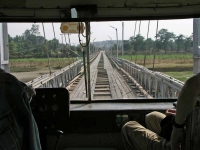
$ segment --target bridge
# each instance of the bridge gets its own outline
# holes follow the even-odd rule
[[[124,59],[119,59],[109,53],[104,51],[101,51],[90,56],[90,80],[87,75],[87,73],[85,77],[84,72],[83,61],[79,60],[60,70],[51,74],[43,75],[33,80],[28,82],[27,85],[31,85],[35,88],[67,88],[70,93],[70,100],[88,100],[89,94],[91,94],[91,100],[101,100],[118,99],[149,98],[149,99],[156,98],[177,98],[182,87],[184,83],[171,77],[159,72],[152,71],[144,67]],[[91,88],[86,88],[90,85],[87,84],[90,84]],[[88,82],[85,82],[85,78],[86,78]]]
[[[157,98],[177,98],[184,83],[169,76],[160,72],[152,71],[142,66],[130,61],[123,59],[114,56],[110,53],[106,51],[103,51],[90,55],[87,62],[87,71],[84,67],[83,60],[79,60],[63,68],[58,71],[51,74],[43,75],[32,80],[26,84],[32,86],[35,88],[58,88],[62,87],[68,89],[70,93],[70,99],[75,100],[81,100],[86,101],[86,100],[115,99],[150,98],[148,99]],[[0,29],[2,37],[0,42],[1,46],[0,53],[2,56],[0,62],[1,68],[9,71],[9,57],[7,43],[7,24],[1,24]],[[194,41],[194,73],[199,72],[199,66],[200,62],[199,55],[199,42],[198,37],[200,34],[199,32],[195,32]],[[194,19],[194,31],[199,31],[200,21],[199,19]],[[87,46],[88,55],[89,53],[89,46]],[[89,31],[88,26],[87,29]]]

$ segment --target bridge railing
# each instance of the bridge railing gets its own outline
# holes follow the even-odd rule
[[[35,88],[53,88],[66,87],[70,82],[71,81],[79,74],[83,65],[83,61],[81,60],[79,60],[75,62],[51,74],[46,74],[34,79],[33,80],[26,83],[29,87],[31,85]],[[90,60],[93,61],[96,57],[99,54],[97,53],[94,54],[90,56]]]
[[[174,78],[160,72],[158,72],[152,71],[142,66],[129,61],[124,59],[117,59],[116,57],[109,55],[109,57],[111,57],[116,64],[124,70],[138,82],[143,88],[147,92],[152,96],[155,98],[177,98],[180,92],[182,87],[183,87],[184,83]]]

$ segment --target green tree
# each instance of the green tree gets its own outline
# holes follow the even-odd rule
[[[129,42],[132,49],[131,50],[131,54],[133,54],[134,46],[135,40],[134,36],[133,36],[129,38]]]
[[[9,42],[13,41],[13,39],[8,33],[8,42],[11,43]]]
[[[31,34],[36,35],[34,36],[39,36],[40,34],[39,30],[39,26],[40,25],[32,24],[32,26],[30,30]]]
[[[175,41],[177,49],[177,54],[179,52],[182,47],[183,49],[184,43],[184,35],[183,34],[179,34],[179,35],[175,37]]]
[[[146,48],[147,51],[153,49],[154,47],[154,41],[150,38],[149,38],[145,40],[145,44]]]
[[[175,44],[174,40],[169,40],[168,44],[171,51],[175,50],[176,45]]]
[[[128,40],[124,40],[124,50],[127,51],[131,49],[131,46],[129,41]]]
[[[49,48],[51,51],[55,51],[57,49],[59,42],[58,40],[54,38],[53,40],[49,40],[47,43]]]
[[[26,41],[27,38],[28,40],[31,34],[30,30],[26,29],[24,33],[23,32],[23,36]]]
[[[192,46],[193,48],[193,44],[192,35],[188,37],[185,37],[184,42],[184,49],[186,53]]]
[[[141,35],[139,34],[134,37],[135,36],[133,36],[129,38],[130,44],[132,48],[136,51],[143,50],[145,50],[144,39],[145,38]]]
[[[16,52],[17,48],[17,46],[13,40],[9,42],[9,51],[14,52]]]
[[[145,50],[145,46],[144,41],[145,38],[140,34],[139,34],[137,35],[136,35],[135,39],[136,45],[135,43],[135,48],[138,52],[140,50]]]
[[[29,51],[32,47],[32,42],[28,40],[27,40],[23,43],[25,51]]]
[[[161,40],[157,39],[158,40],[154,41],[154,46],[153,50],[155,49],[158,53],[163,47],[163,42]],[[154,51],[152,51],[152,52],[153,52]]]
[[[166,29],[163,29],[159,30],[157,35],[158,41],[162,43],[162,48],[163,48],[165,52],[165,54],[167,50],[169,45],[167,44],[169,44],[169,40],[174,39],[175,35],[173,32],[168,32],[168,30]]]

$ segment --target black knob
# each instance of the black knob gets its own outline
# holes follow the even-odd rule
[[[60,138],[61,137],[64,135],[64,132],[60,130],[57,130],[56,133],[58,135],[56,136]]]
[[[57,138],[54,150],[57,150],[57,146],[58,144],[59,138],[63,136],[64,132],[63,134],[63,131],[59,130],[56,131]]]

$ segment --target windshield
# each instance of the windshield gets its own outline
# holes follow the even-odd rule
[[[9,71],[20,80],[37,88],[46,87],[65,87],[70,91],[70,100],[88,100],[88,96],[93,100],[125,99],[162,98],[177,98],[181,88],[186,80],[193,75],[193,57],[194,53],[193,38],[193,19],[181,19],[183,20],[135,21],[131,21],[95,22],[91,22],[87,29],[82,33],[61,33],[61,23],[7,23],[8,33],[9,57]]]

